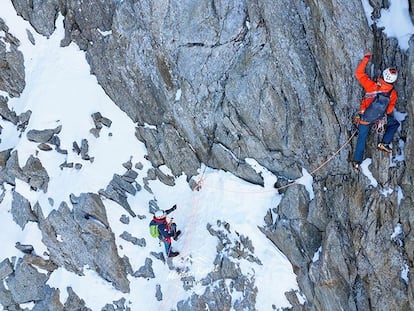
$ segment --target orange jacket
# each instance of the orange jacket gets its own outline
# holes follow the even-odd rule
[[[360,112],[362,115],[372,102],[378,92],[388,92],[392,89],[390,96],[390,100],[385,114],[391,114],[395,106],[397,99],[397,93],[392,84],[385,82],[381,77],[376,81],[371,80],[365,72],[366,66],[370,59],[370,56],[365,56],[361,61],[357,67],[355,72],[355,76],[362,86],[366,92],[365,96],[361,102],[360,107]]]

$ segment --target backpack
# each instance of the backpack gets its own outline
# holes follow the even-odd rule
[[[158,238],[160,234],[158,229],[158,225],[157,225],[152,222],[149,224],[149,228],[150,234],[153,238]]]
[[[365,111],[362,117],[362,120],[367,122],[372,123],[384,117],[390,100],[390,95],[393,90],[392,88],[389,92],[378,92],[375,97],[374,99],[369,106]]]

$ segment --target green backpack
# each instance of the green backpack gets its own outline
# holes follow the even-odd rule
[[[154,238],[158,238],[159,234],[158,225],[151,224],[149,225],[150,231],[150,235]]]

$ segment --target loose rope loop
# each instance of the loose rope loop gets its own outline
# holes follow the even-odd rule
[[[337,150],[328,158],[316,168],[309,173],[311,176],[320,170],[325,166],[338,154],[349,144],[353,137],[357,134],[358,130],[355,130],[344,144]],[[194,189],[195,190],[200,190],[202,185],[205,181],[204,177],[205,169],[204,169],[203,173]],[[272,192],[276,190],[281,190],[289,187],[295,184],[297,184],[296,180],[294,180],[287,184],[279,187],[274,187],[275,190],[271,190]],[[239,191],[229,191],[228,189],[228,192],[241,192]],[[262,192],[259,193],[263,193],[263,190]]]

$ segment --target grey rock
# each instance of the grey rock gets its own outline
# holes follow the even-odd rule
[[[156,168],[155,171],[158,179],[163,183],[169,186],[175,186],[175,181],[173,176],[168,175],[164,173],[158,168]]]
[[[157,259],[163,262],[164,264],[166,261],[166,260],[163,252],[151,252],[150,254]]]
[[[8,276],[14,272],[12,271],[14,271],[9,259],[7,258],[0,263],[0,279],[2,280],[6,278]]]
[[[59,166],[61,169],[66,168],[72,168],[74,167],[74,163],[72,162],[69,163],[65,161],[65,162],[59,165]]]
[[[113,305],[107,304],[100,310],[103,311],[115,311],[115,307]]]
[[[151,278],[155,278],[155,276],[154,272],[152,268],[152,261],[150,258],[146,258],[145,263],[145,265],[140,267],[137,271],[133,273],[133,276],[136,277],[144,278],[148,279]]]
[[[32,310],[33,311],[39,311],[50,310],[63,311],[65,310],[63,305],[60,301],[59,299],[60,297],[60,293],[59,289],[58,289],[47,287],[45,291],[45,298],[40,301],[37,301],[34,306]]]
[[[143,169],[143,165],[140,161],[139,163],[136,163],[135,166],[136,169],[141,170]]]
[[[5,167],[8,159],[10,158],[11,150],[13,149],[6,149],[8,150],[4,150],[0,152],[0,167]]]
[[[102,116],[100,112],[96,112],[98,113],[94,113],[91,115],[94,122],[95,126],[96,129],[100,129],[104,126],[108,127],[109,128],[111,126],[112,122],[111,120],[107,118]]]
[[[22,170],[19,165],[18,159],[18,155],[16,150],[15,150],[10,153],[10,155],[7,160],[6,165],[5,167],[0,170],[0,173],[1,181],[13,185],[15,185],[15,180],[16,178],[20,179],[24,181],[27,181],[27,177],[24,175]]]
[[[39,273],[36,269],[29,265],[25,263],[20,259],[17,265],[13,274],[8,276],[6,283],[9,289],[12,294],[14,301],[19,304],[34,301],[39,301],[43,300],[47,297],[50,287],[46,283],[48,279],[48,276],[42,273]]]
[[[72,194],[70,196],[71,202],[73,206],[73,212],[74,218],[79,224],[83,225],[87,221],[93,221],[97,224],[102,226],[105,228],[109,228],[109,223],[107,218],[106,211],[105,207],[99,195],[92,193],[83,193],[78,197]]]
[[[25,254],[23,258],[24,262],[33,266],[35,266],[43,270],[50,272],[52,272],[58,268],[57,264],[51,260],[48,260],[36,255],[32,253],[28,254]]]
[[[19,304],[15,302],[13,297],[11,293],[8,289],[6,289],[4,284],[2,281],[0,284],[0,305],[4,307],[6,309],[4,310],[16,311],[20,311],[22,310],[19,305]]]
[[[32,32],[28,29],[26,29],[27,36],[29,40],[32,44],[33,45],[37,44],[36,43],[36,41],[34,37]]]
[[[89,146],[87,139],[82,139],[81,143],[80,152],[81,158],[84,160],[89,160],[91,159],[89,155],[88,156]]]
[[[97,129],[101,129],[102,127],[102,123],[100,121],[102,118],[102,116],[100,112],[96,112],[97,113],[93,113],[91,116],[95,125],[96,130]]]
[[[139,238],[134,237],[129,233],[125,231],[119,236],[123,239],[127,241],[132,243],[133,244],[141,247],[145,247],[146,246],[146,242],[144,238],[139,239]]]
[[[114,174],[113,178],[110,183],[111,184],[117,189],[124,192],[125,193],[126,192],[132,195],[135,195],[136,193],[136,189],[132,184],[134,180],[135,179],[131,179],[130,176],[121,176],[117,174]]]
[[[19,120],[18,117],[15,112],[10,110],[7,104],[8,100],[8,99],[2,96],[0,96],[0,116],[5,120],[9,121],[15,125],[17,125]]]
[[[62,126],[58,126],[58,127],[54,129],[36,130],[29,130],[26,135],[27,135],[28,140],[31,141],[39,143],[47,143],[51,141],[52,137],[56,134],[60,133]]]
[[[136,179],[138,177],[138,173],[130,168],[132,167],[128,165],[126,167],[127,168],[127,172],[121,176],[126,181],[130,183],[133,183]],[[123,166],[125,167],[125,165]]]
[[[194,277],[195,276],[189,275],[188,276],[184,274],[184,276],[180,278],[183,284],[183,289],[187,291],[191,290],[194,286],[196,281]]]
[[[15,247],[21,251],[26,254],[32,254],[34,250],[33,246],[31,245],[24,245],[19,242],[18,241],[15,245]]]
[[[38,33],[42,34],[49,37],[53,33],[55,29],[55,22],[59,9],[59,1],[55,0],[50,0],[44,1],[36,0],[32,2],[29,6],[19,1],[12,0],[12,2],[17,11],[23,18],[32,22],[32,25]]]
[[[46,194],[48,186],[49,177],[47,172],[38,158],[33,157],[35,156],[30,155],[24,167],[22,167],[23,174],[25,175],[27,181],[33,190],[43,190]]]
[[[93,135],[94,135],[95,138],[99,138],[100,136],[100,130],[95,128],[91,128],[93,129],[90,129],[90,133]]]
[[[130,222],[130,220],[128,216],[126,215],[122,215],[120,219],[120,223],[121,222],[124,224],[128,225]]]
[[[81,152],[81,150],[78,144],[76,143],[78,142],[73,142],[73,149],[72,149],[75,153],[79,155]]]
[[[33,214],[30,203],[27,199],[14,190],[13,192],[13,197],[12,201],[11,212],[13,216],[13,219],[23,230],[25,226],[29,221],[37,221],[37,217]]]
[[[142,220],[147,218],[147,216],[145,215],[137,215],[138,219]]]
[[[33,112],[29,110],[25,112],[24,112],[18,116],[19,118],[19,123],[17,128],[21,131],[23,132],[26,128],[29,122],[32,113]]]
[[[109,119],[105,117],[102,117],[100,121],[103,125],[109,128],[110,126],[111,128],[112,121]]]
[[[125,298],[122,298],[117,301],[114,301],[113,304],[108,304],[100,311],[131,311],[131,309],[125,304],[127,303]]]
[[[152,215],[153,214],[158,210],[160,209],[156,200],[151,200],[147,203],[149,203],[149,211]]]
[[[205,309],[218,311],[221,310],[231,310],[232,306],[231,301],[231,295],[224,283],[224,281],[220,281],[218,285],[213,288],[207,287],[204,293],[200,295],[193,293],[191,297],[185,301],[180,301],[177,305],[177,309],[181,311],[200,310],[205,310]]]
[[[107,223],[106,214],[96,195],[86,194],[82,194],[74,205],[73,211],[63,202],[57,210],[53,210],[45,219],[40,209],[36,211],[39,221],[39,227],[42,232],[42,240],[48,249],[51,259],[59,265],[72,272],[82,275],[85,264],[98,273],[104,279],[112,283],[114,287],[122,292],[129,292],[129,282],[126,276],[126,267],[124,262],[118,255],[113,232],[108,228]]]
[[[67,287],[68,298],[64,304],[64,310],[67,311],[92,311],[92,310],[85,306],[85,303],[83,299],[79,298],[77,294],[75,293],[71,287]]]
[[[43,151],[51,151],[52,149],[53,148],[49,145],[44,143],[42,143],[38,145],[38,148]]]
[[[102,189],[98,192],[103,196],[114,201],[123,207],[132,217],[136,217],[135,213],[132,209],[127,200],[126,192],[135,195],[137,191],[135,187],[130,183],[133,181],[127,173],[126,177],[118,175],[119,174],[114,174],[113,178],[105,190]]]
[[[156,284],[156,291],[155,296],[157,300],[158,301],[162,301],[163,297],[162,291],[161,290],[161,286],[160,284]]]
[[[0,48],[0,67],[2,71],[0,75],[0,89],[8,93],[12,97],[17,97],[22,93],[25,86],[25,75],[23,54],[18,49],[20,45],[19,40],[12,35],[4,21],[0,17],[0,29],[1,33]],[[13,113],[5,112],[10,118],[13,123],[14,120]],[[4,97],[1,101],[4,109]]]

